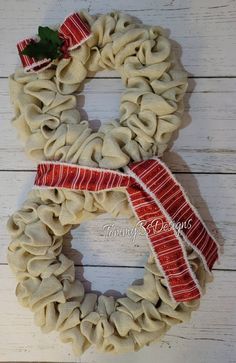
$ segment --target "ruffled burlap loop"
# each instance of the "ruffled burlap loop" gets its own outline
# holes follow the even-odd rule
[[[172,134],[180,125],[179,115],[182,111],[182,99],[187,87],[187,78],[185,73],[176,68],[176,64],[172,60],[170,42],[164,35],[162,30],[157,27],[149,27],[137,23],[130,17],[118,12],[112,13],[98,17],[92,17],[84,12],[82,14],[90,24],[93,36],[79,48],[71,52],[71,58],[55,62],[55,66],[38,74],[25,74],[20,70],[10,77],[10,88],[11,98],[15,108],[15,116],[13,123],[17,128],[24,143],[27,154],[34,159],[70,161],[82,165],[97,166],[116,169],[126,165],[129,161],[137,161],[157,154],[162,155]],[[81,120],[79,112],[76,108],[76,96],[71,94],[78,91],[88,72],[107,68],[117,70],[120,74],[126,90],[121,98],[120,113],[120,123],[112,121],[99,129],[97,132],[93,132],[86,121]]]
[[[13,239],[9,247],[8,260],[19,281],[16,291],[17,296],[22,305],[30,308],[35,313],[35,323],[45,332],[59,330],[62,341],[71,341],[75,352],[80,354],[92,344],[102,351],[120,352],[137,350],[149,342],[160,338],[172,325],[186,321],[190,318],[190,313],[198,307],[199,299],[189,303],[173,303],[167,290],[165,280],[156,265],[152,255],[148,258],[142,283],[134,284],[127,289],[127,297],[116,299],[102,295],[98,297],[92,293],[85,293],[83,286],[75,277],[74,263],[61,252],[63,237],[72,226],[94,217],[103,212],[108,211],[114,215],[127,216],[131,221],[135,220],[123,191],[101,192],[97,193],[49,189],[31,191],[28,202],[9,219],[8,226]],[[197,254],[187,249],[189,259],[203,288],[205,286],[206,278],[206,273]]]
[[[13,122],[24,142],[26,153],[35,160],[57,160],[89,166],[116,169],[125,166],[131,161],[138,161],[156,155],[162,155],[172,134],[180,125],[180,114],[183,108],[182,99],[187,87],[187,78],[185,73],[177,69],[172,57],[170,43],[161,28],[145,26],[127,15],[117,12],[95,17],[83,11],[82,15],[90,25],[93,35],[77,49],[72,51],[70,58],[56,61],[52,67],[40,73],[25,74],[20,68],[10,78],[10,92],[15,111]],[[34,190],[29,193],[28,198],[21,208],[9,218],[8,226],[12,239],[8,249],[8,261],[18,280],[16,294],[21,304],[31,309],[36,323],[45,333],[54,330],[59,331],[62,342],[71,342],[75,353],[80,355],[92,344],[100,351],[117,353],[137,350],[155,340],[159,340],[172,325],[189,320],[192,311],[198,308],[199,299],[188,303],[173,303],[166,288],[166,283],[151,254],[146,264],[143,280],[133,283],[127,290],[126,296],[117,298],[85,292],[82,283],[76,280],[74,262],[62,253],[63,238],[72,227],[106,212],[112,215],[125,217],[133,224],[136,220],[128,202],[126,193],[123,189],[96,193],[80,191],[49,189]],[[90,70],[95,72],[102,69],[114,69],[118,71],[126,88],[121,98],[120,121],[114,120],[102,126],[95,133],[90,127],[88,121],[81,119],[75,95]],[[205,286],[207,275],[198,256],[186,247],[188,257],[201,286]]]

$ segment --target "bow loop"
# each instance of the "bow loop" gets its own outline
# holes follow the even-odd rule
[[[39,27],[39,34],[40,40],[29,38],[23,40],[17,43],[17,47],[22,64],[25,72],[37,72],[42,71],[51,66],[54,59],[59,58],[66,58],[70,57],[70,51],[78,47],[88,40],[92,35],[86,20],[81,17],[79,13],[74,13],[67,17],[64,22],[60,26],[57,32],[47,27]]]
[[[22,64],[25,72],[31,72],[29,71],[37,72],[41,70],[44,70],[49,67],[51,63],[51,59],[44,58],[40,60],[35,59],[37,58],[27,56],[21,53],[31,44],[37,43],[36,42],[33,38],[29,38],[21,41],[17,44],[17,47]]]
[[[81,17],[78,13],[74,13],[66,18],[59,28],[59,34],[62,39],[65,40],[68,47],[68,51],[76,48],[83,43],[92,36],[87,22],[81,18]]]

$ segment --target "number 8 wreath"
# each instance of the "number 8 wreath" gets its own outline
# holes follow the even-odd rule
[[[219,254],[218,245],[183,190],[170,171],[160,158],[167,147],[173,132],[180,127],[183,108],[183,97],[187,87],[187,76],[178,66],[172,52],[170,43],[160,27],[143,25],[127,15],[117,11],[98,16],[92,16],[84,11],[69,15],[58,28],[38,27],[38,37],[21,41],[17,45],[22,64],[10,78],[10,94],[15,113],[13,123],[24,143],[27,155],[39,161],[34,186],[21,208],[10,217],[8,223],[11,239],[8,249],[8,261],[18,280],[16,295],[22,305],[32,310],[35,323],[44,332],[58,331],[63,342],[71,342],[75,354],[80,355],[93,344],[98,351],[118,353],[137,350],[161,338],[173,325],[188,321],[192,312],[197,309],[207,282],[212,280],[211,270]],[[141,283],[134,282],[127,290],[126,294],[119,298],[86,292],[81,282],[75,278],[74,262],[62,253],[63,239],[72,227],[107,212],[115,216],[122,216],[134,224],[141,221],[147,236],[150,254],[144,267],[144,275]],[[93,132],[87,120],[81,120],[75,96],[89,72],[96,72],[105,69],[112,69],[118,72],[126,88],[121,98],[119,123],[114,119]],[[171,227],[156,233],[154,223],[157,218]],[[176,226],[191,219],[191,228],[186,226],[179,231]]]

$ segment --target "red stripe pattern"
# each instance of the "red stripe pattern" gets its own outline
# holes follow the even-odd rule
[[[91,32],[87,23],[78,13],[74,13],[67,17],[64,21],[59,28],[59,33],[60,37],[64,40],[62,48],[64,57],[68,57],[68,50],[74,49],[78,47],[83,43],[91,36]],[[37,72],[41,71],[45,69],[51,65],[52,61],[51,59],[36,60],[35,58],[24,55],[23,56],[21,52],[25,49],[27,45],[33,42],[37,42],[33,38],[29,38],[21,41],[17,43],[17,47],[19,54],[23,67],[26,72]]]
[[[38,61],[35,58],[24,55],[21,53],[30,43],[35,42],[35,40],[31,38],[29,38],[23,40],[17,44],[17,47],[20,58],[25,71],[28,72],[32,70],[35,72],[46,68],[51,62],[51,60],[46,58],[42,60]]]
[[[191,229],[183,228],[182,235],[185,241],[194,245],[194,249],[205,257],[206,263],[210,270],[211,270],[215,261],[215,256],[218,249],[217,245],[205,226],[194,207],[191,204],[187,198],[182,188],[170,171],[160,160],[151,159],[144,162],[132,164],[131,168],[142,181],[152,192],[162,205],[175,224],[180,223],[184,225],[185,220],[192,220],[192,225]],[[158,170],[158,178],[153,172],[154,170]]]
[[[64,188],[78,190],[86,190],[95,192],[120,188],[125,188],[131,205],[135,214],[145,229],[156,261],[166,279],[169,292],[173,300],[177,302],[189,301],[200,297],[201,293],[198,281],[189,264],[183,244],[183,240],[193,248],[200,256],[207,270],[211,271],[214,263],[218,258],[218,245],[207,229],[197,212],[189,201],[180,185],[165,164],[158,159],[154,159],[133,163],[126,168],[126,174],[106,169],[98,169],[63,163],[51,162],[39,163],[35,180],[35,187]],[[187,219],[192,221],[191,228],[184,227],[179,236],[175,223],[184,223]],[[157,230],[156,221],[163,227]]]
[[[68,46],[69,50],[73,49],[77,47],[87,40],[91,35],[91,33],[88,24],[83,20],[82,19],[78,13],[74,13],[66,18],[62,25],[60,26],[59,31],[61,38],[65,40]]]

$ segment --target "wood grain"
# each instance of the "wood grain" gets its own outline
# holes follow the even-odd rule
[[[175,363],[187,362],[191,354],[191,363],[209,363],[222,362],[233,363],[236,352],[235,336],[236,322],[236,316],[231,314],[234,310],[236,295],[236,272],[230,272],[216,271],[214,283],[208,285],[207,294],[203,297],[200,309],[193,313],[191,321],[187,323],[175,326],[161,342],[152,345],[135,354],[127,354],[118,356],[99,354],[92,349],[86,352],[80,359],[76,359],[71,352],[71,346],[60,343],[57,333],[53,333],[44,335],[33,323],[33,317],[30,311],[18,305],[14,292],[16,284],[15,279],[7,266],[0,266],[0,332],[1,350],[0,361],[30,361],[99,363],[108,362],[120,363],[125,362],[154,362],[156,355],[161,363],[167,363],[174,359]],[[131,281],[142,276],[143,272],[141,269],[129,268],[110,268],[85,267],[82,275],[81,269],[77,269],[77,276],[85,281],[92,281],[92,290],[106,292],[110,287],[123,293]],[[86,283],[87,288],[91,288]]]
[[[139,266],[143,266],[148,252],[147,243],[144,236],[138,236],[134,241],[129,236],[119,237],[125,227],[130,227],[126,220],[111,218],[108,214],[104,214],[95,220],[84,223],[77,229],[73,229],[66,239],[65,246],[65,253],[73,259],[76,264],[94,265]],[[210,175],[200,174],[196,175],[184,174],[178,174],[177,177],[186,191],[191,197],[192,201],[211,230],[220,242],[225,242],[224,249],[224,254],[222,258],[221,264],[214,266],[218,269],[235,269],[236,247],[235,241],[236,229],[236,217],[235,213],[236,195],[236,175]],[[9,242],[9,237],[5,226],[8,216],[19,208],[26,197],[28,191],[32,188],[34,172],[1,172],[0,189],[4,191],[1,197],[0,221],[0,239],[2,242],[2,247],[0,251],[0,263],[6,263],[6,249]],[[113,231],[109,238],[106,233],[106,228],[103,227],[108,224],[115,226],[110,229]],[[115,229],[118,231],[115,236]]]
[[[19,7],[17,0],[9,0],[0,2],[1,34],[0,47],[1,51],[0,66],[0,76],[7,76],[19,62],[15,46],[17,41],[36,34],[38,25],[54,25],[63,21],[64,17],[75,10],[86,9],[92,14],[99,13],[106,13],[115,9],[119,9],[136,17],[143,22],[150,25],[158,25],[163,27],[173,40],[173,44],[178,55],[182,55],[182,62],[187,71],[195,76],[215,76],[236,76],[235,59],[233,55],[235,50],[236,42],[235,38],[236,26],[236,6],[234,0],[184,0],[180,1],[170,0],[162,0],[158,1],[152,0],[141,1],[131,0],[112,0],[108,1],[100,0],[82,0],[78,2],[74,0],[61,1],[57,0],[21,0]]]
[[[235,134],[236,130],[235,116],[236,112],[235,98],[236,94],[236,84],[234,79],[202,79],[194,80],[190,79],[188,92],[185,98],[185,112],[183,116],[182,128],[173,137],[171,151],[165,155],[164,159],[174,172],[236,172]],[[99,122],[105,123],[115,118],[119,118],[119,106],[121,93],[124,89],[120,79],[95,79],[87,80],[82,92],[78,96],[78,105],[83,118],[90,120],[92,125],[98,126]],[[26,156],[10,121],[13,115],[8,93],[8,81],[0,79],[0,101],[3,137],[1,138],[0,169],[5,170],[13,169],[24,170],[35,168],[35,162],[30,162]],[[106,99],[106,107],[103,106]]]
[[[236,126],[235,120],[236,110],[236,69],[235,65],[236,53],[236,0],[148,0],[144,2],[140,0],[79,0],[20,0],[0,1],[0,165],[0,242],[0,362],[35,362],[132,363],[151,362],[174,363],[236,363],[236,317],[235,310],[236,288],[236,246],[235,242],[236,228],[236,150],[235,146]],[[7,78],[19,63],[16,48],[17,41],[36,34],[38,25],[54,25],[62,21],[67,14],[79,9],[87,9],[91,14],[108,12],[115,9],[119,9],[150,25],[161,25],[169,35],[176,53],[189,75],[189,87],[186,95],[182,129],[175,135],[169,152],[165,154],[164,159],[176,175],[198,209],[211,230],[225,246],[220,265],[215,264],[214,283],[209,285],[199,310],[193,314],[191,322],[174,327],[161,342],[144,349],[137,353],[118,356],[109,356],[97,353],[92,348],[80,358],[75,358],[69,345],[61,344],[56,333],[45,335],[34,325],[31,312],[19,306],[14,295],[16,281],[6,263],[6,253],[9,237],[5,227],[8,216],[19,207],[32,187],[36,163],[28,160],[10,122],[13,115],[9,100]],[[124,292],[129,283],[142,276],[147,249],[144,237],[140,236],[134,241],[120,237],[105,238],[103,226],[110,223],[121,229],[127,226],[127,221],[120,219],[112,219],[105,214],[95,220],[82,224],[80,228],[74,229],[65,242],[64,253],[72,258],[77,265],[84,264],[84,268],[77,266],[77,276],[83,280],[87,289],[113,294],[112,289]],[[82,116],[97,125],[119,117],[119,103],[123,87],[117,72],[104,71],[96,74],[95,79],[86,81],[83,91],[78,97],[78,105],[82,110]]]

